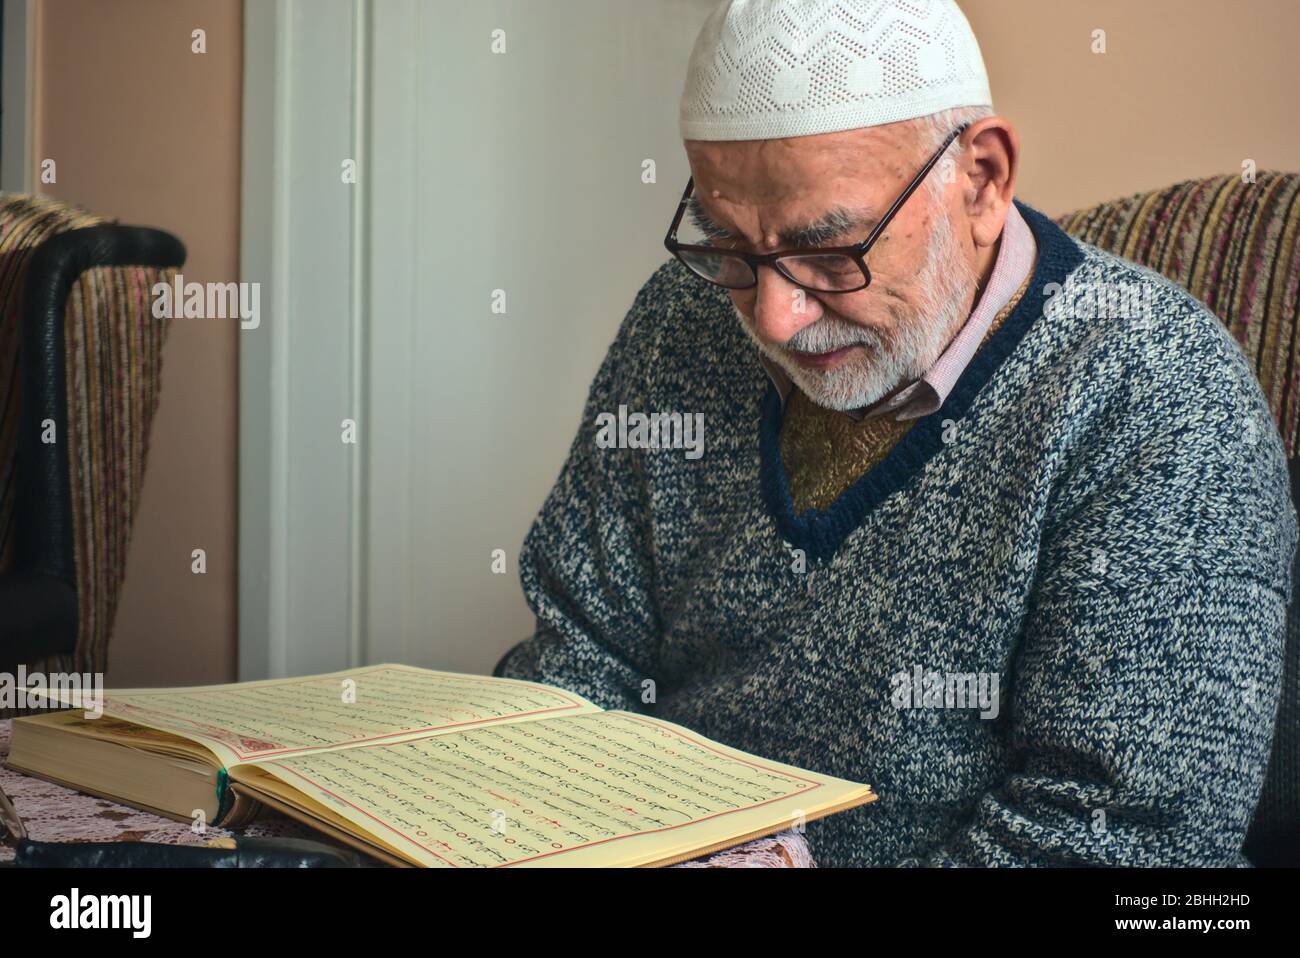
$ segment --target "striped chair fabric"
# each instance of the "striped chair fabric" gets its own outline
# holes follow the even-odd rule
[[[176,268],[126,266],[86,268],[73,282],[63,313],[68,420],[58,441],[67,448],[73,553],[75,558],[78,623],[75,653],[27,663],[29,671],[103,672],[107,665],[108,645],[124,572],[132,522],[139,502],[151,424],[159,399],[161,356],[169,322],[152,317],[149,292],[155,282],[171,282]],[[29,266],[35,251],[52,236],[113,221],[45,195],[0,194],[0,575],[14,566],[15,556],[15,481],[17,434],[22,405],[19,391],[21,307]]]

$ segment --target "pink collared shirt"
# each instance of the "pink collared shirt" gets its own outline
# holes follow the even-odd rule
[[[993,270],[974,310],[959,332],[929,370],[919,379],[893,395],[870,406],[846,413],[854,419],[870,418],[893,412],[898,420],[912,419],[927,415],[940,408],[978,348],[993,319],[1017,292],[1032,268],[1036,254],[1036,243],[1032,231],[1013,202],[1008,210]],[[779,393],[783,406],[794,385],[782,369],[760,354],[760,360]]]

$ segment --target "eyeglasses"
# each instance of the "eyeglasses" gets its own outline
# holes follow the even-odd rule
[[[677,243],[677,232],[694,188],[693,176],[689,180],[664,241],[665,247],[692,272],[713,284],[735,290],[752,288],[758,284],[758,267],[769,264],[793,284],[812,292],[827,293],[848,293],[866,288],[871,283],[871,274],[864,257],[904,203],[919,186],[953,141],[969,127],[970,123],[957,127],[896,200],[863,242],[850,246],[781,251],[767,254],[755,254],[703,245]]]

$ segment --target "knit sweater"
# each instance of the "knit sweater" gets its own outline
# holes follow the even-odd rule
[[[1242,841],[1263,782],[1279,691],[1285,618],[1297,534],[1282,447],[1260,389],[1239,348],[1210,311],[1160,275],[1069,237],[1046,217],[1018,201],[1040,250],[1028,291],[973,359],[940,410],[916,422],[888,454],[826,509],[795,513],[780,456],[781,405],[725,295],[669,261],[640,290],[591,386],[584,417],[561,474],[526,539],[519,562],[524,593],[537,618],[536,635],[513,650],[502,672],[571,689],[607,708],[651,713],[748,752],[873,785],[880,801],[807,824],[807,839],[820,865],[1240,865]],[[602,448],[595,440],[598,414],[632,410],[704,414],[705,454],[694,459],[673,448]],[[952,693],[955,677],[993,677],[999,704],[990,710]],[[1136,292],[1147,312],[1096,309],[1097,291]]]

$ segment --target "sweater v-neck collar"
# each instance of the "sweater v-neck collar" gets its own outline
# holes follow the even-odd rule
[[[780,449],[780,434],[783,410],[779,394],[770,380],[763,398],[760,426],[760,479],[765,503],[783,537],[794,547],[801,549],[812,559],[829,559],[848,535],[887,497],[904,488],[944,445],[945,421],[959,424],[979,392],[1016,347],[1035,320],[1041,317],[1051,284],[1061,284],[1084,258],[1074,240],[1049,218],[1018,200],[1013,201],[1033,232],[1038,248],[1037,261],[1026,292],[998,330],[980,347],[941,407],[918,420],[887,454],[824,510],[810,509],[796,514]]]

